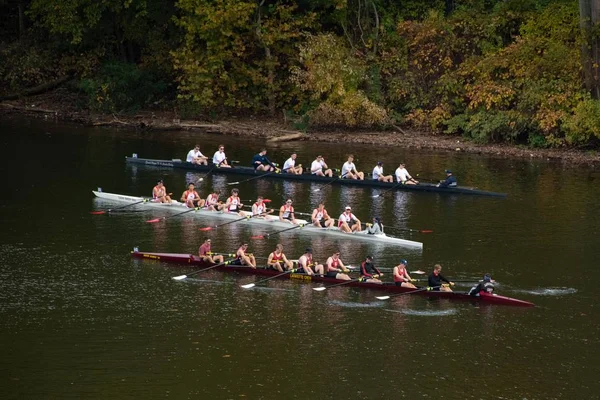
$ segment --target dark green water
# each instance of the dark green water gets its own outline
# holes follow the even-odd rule
[[[184,171],[125,166],[124,157],[134,152],[149,158],[183,158],[197,141],[205,154],[212,154],[220,142],[225,144],[228,157],[247,163],[264,143],[251,139],[189,133],[141,133],[79,127],[37,120],[7,119],[0,121],[2,135],[3,191],[0,266],[0,394],[6,399],[128,399],[132,398],[279,399],[495,398],[500,399],[598,399],[599,343],[598,280],[600,180],[589,180],[587,169],[534,161],[514,161],[462,154],[421,152],[383,147],[290,143],[269,149],[269,157],[282,163],[292,149],[299,152],[299,161],[307,166],[317,153],[324,153],[330,166],[340,167],[347,152],[358,154],[357,167],[368,172],[379,159],[389,174],[404,160],[413,175],[440,177],[445,168],[452,168],[462,184],[510,194],[507,199],[398,192],[373,200],[374,190],[334,186],[314,194],[315,184],[262,180],[239,185],[244,200],[260,194],[278,202],[291,195],[298,211],[310,211],[322,198],[335,218],[347,202],[363,221],[378,214],[390,228],[434,229],[434,233],[402,235],[425,243],[423,252],[318,236],[290,234],[250,243],[254,254],[266,257],[278,241],[284,244],[289,258],[297,258],[306,246],[312,245],[316,258],[323,259],[339,248],[346,263],[355,264],[372,252],[380,266],[394,266],[401,257],[409,259],[409,269],[428,269],[440,262],[446,275],[455,279],[477,278],[489,271],[499,283],[496,292],[534,302],[538,307],[529,309],[432,300],[416,296],[402,296],[388,302],[377,301],[373,292],[341,287],[318,293],[308,285],[276,280],[248,292],[238,287],[254,278],[212,271],[178,283],[170,277],[190,271],[186,267],[130,259],[129,252],[136,245],[142,250],[194,253],[205,235],[198,227],[220,222],[187,215],[151,225],[143,221],[160,215],[155,211],[96,216],[88,212],[110,205],[94,199],[91,191],[101,186],[105,191],[148,196],[157,178],[163,178],[168,189],[179,196],[187,181],[199,177]],[[229,251],[265,228],[233,224],[211,234],[214,250]],[[204,197],[211,184],[225,189],[227,183],[241,178],[214,175],[198,187]]]

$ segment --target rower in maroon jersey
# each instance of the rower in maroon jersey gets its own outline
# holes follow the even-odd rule
[[[293,267],[293,263],[289,260],[287,258],[283,252],[283,246],[277,243],[276,248],[273,252],[269,254],[267,261],[267,266],[280,272],[283,272],[285,268],[285,270],[291,270]]]
[[[334,252],[327,260],[326,264],[327,268],[327,272],[326,276],[341,280],[348,280],[352,279],[347,275],[348,270],[340,258],[340,252]]]

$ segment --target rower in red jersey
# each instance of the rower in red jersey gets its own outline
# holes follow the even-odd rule
[[[277,244],[275,250],[269,254],[267,262],[267,266],[272,269],[282,272],[285,270],[291,270],[293,267],[293,263],[289,260],[287,258],[283,252],[283,247],[281,244]]]
[[[279,211],[279,220],[282,221],[286,221],[292,224],[298,224],[297,220],[295,218],[294,213],[294,209],[292,205],[293,201],[291,199],[287,199],[285,204],[281,206],[280,210]]]
[[[212,255],[211,248],[211,239],[206,237],[203,244],[199,248],[199,257],[204,261],[212,263],[224,263],[223,255]]]
[[[326,264],[327,268],[327,272],[326,276],[341,280],[349,280],[351,279],[347,274],[349,271],[345,266],[340,258],[340,252],[335,252],[332,256],[328,258]]]
[[[253,204],[252,209],[252,216],[255,218],[265,218],[266,214],[269,213],[273,212],[273,210],[268,211],[266,203],[265,204],[262,196],[258,196],[256,202]]]
[[[410,283],[414,281],[407,272],[406,267],[408,263],[405,259],[401,259],[399,265],[395,266],[393,270],[394,281],[396,286],[401,286],[403,287],[416,289],[415,285]]]
[[[242,265],[249,266],[254,269],[256,269],[256,262],[255,257],[251,254],[246,252],[249,244],[245,243],[240,246],[236,252],[236,258],[229,265]]]
[[[328,228],[334,226],[335,220],[329,216],[325,208],[323,203],[320,203],[317,208],[313,209],[312,218],[313,225],[319,227]]]
[[[212,193],[207,196],[204,206],[205,209],[212,211],[216,211],[220,210],[221,204],[219,200],[220,195],[220,191],[218,189],[214,189]]]
[[[243,206],[239,197],[239,190],[234,188],[231,192],[231,195],[221,209],[227,213],[235,213],[241,216],[245,216],[244,215],[241,210]]]
[[[304,254],[299,258],[298,263],[298,273],[306,274],[310,276],[318,274],[323,276],[324,272],[324,268],[322,264],[314,264],[312,254],[312,248],[307,248]]]
[[[182,195],[180,200],[185,203],[185,205],[189,208],[202,207],[204,204],[204,200],[200,198],[199,194],[195,190],[194,183],[189,183],[188,188]]]
[[[350,206],[346,206],[344,212],[340,215],[338,223],[338,227],[341,231],[349,233],[356,231],[361,231],[361,221],[357,217],[352,214]]]
[[[381,284],[383,283],[379,278],[384,275],[379,270],[373,263],[373,256],[370,255],[361,263],[360,274],[364,282]]]
[[[154,202],[167,203],[171,203],[172,201],[170,197],[171,193],[167,194],[166,189],[164,185],[163,180],[159,180],[158,179],[157,184],[153,189],[152,194],[153,199],[151,200]]]

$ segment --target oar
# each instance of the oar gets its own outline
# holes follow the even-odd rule
[[[197,180],[197,183],[202,181],[206,178],[215,170],[216,167],[213,163],[213,167],[210,168],[208,172]]]
[[[348,280],[341,283],[330,285],[325,287],[321,287],[313,288],[312,289],[316,291],[323,291],[327,289],[335,287],[344,285],[355,282],[361,281],[363,278],[364,277],[359,277],[359,278]]]
[[[436,286],[434,287],[425,287],[407,292],[400,293],[392,295],[386,296],[377,296],[376,298],[380,300],[386,300],[391,298],[408,294],[417,293],[415,292],[429,291],[438,288],[442,286]]]
[[[263,199],[264,204],[265,203],[269,203],[273,201],[270,199]],[[257,200],[253,200],[249,199],[250,200],[239,200],[242,202],[254,202]]]
[[[143,200],[125,205],[123,206],[117,207],[113,209],[111,209],[100,211],[93,211],[89,213],[95,215],[100,215],[112,212],[112,211],[121,209],[138,204],[139,204],[150,201],[148,200],[150,199],[143,199]]]
[[[403,185],[403,183],[398,183],[390,188],[376,195],[370,197],[375,198],[377,198],[382,196],[386,194],[386,193],[395,189],[398,187]]]
[[[271,171],[261,175],[257,176],[241,181],[239,181],[227,183],[227,185],[234,185],[250,181],[264,177],[274,174],[279,173],[279,171],[277,168],[275,171]]]
[[[385,225],[385,229],[387,229],[395,231],[407,231],[421,233],[433,233],[433,230],[427,229],[421,229],[401,228],[397,228],[386,226]]]
[[[292,273],[297,271],[296,269],[293,269],[289,270],[271,277],[261,280],[257,282],[243,285],[239,285],[245,289],[249,289],[254,287],[258,284],[280,277],[287,274]]]
[[[197,208],[192,208],[187,210],[173,215],[160,218],[157,218],[145,221],[148,223],[154,223],[174,217],[187,213],[195,211],[196,211],[200,208],[195,207]]]
[[[337,176],[329,182],[324,185],[323,187],[319,188],[313,190],[313,192],[318,192],[323,189],[329,185],[333,184],[333,183],[342,178],[350,171],[347,171],[347,172],[340,176]]]
[[[277,234],[287,231],[299,228],[301,228],[306,224],[298,224],[298,225],[278,231],[274,232],[270,234],[259,235],[255,236],[251,236],[250,239],[264,239]]]
[[[221,224],[207,227],[199,228],[200,231],[209,231],[230,224],[241,221],[250,219],[257,216],[268,213],[266,210],[265,212],[255,215],[248,215],[244,217],[237,219]]]
[[[191,273],[188,275],[182,275],[174,277],[172,277],[172,279],[177,280],[181,280],[185,279],[190,276],[192,276],[199,273],[213,269],[220,266],[229,264],[234,259],[230,259],[228,260],[223,262],[204,269]]]

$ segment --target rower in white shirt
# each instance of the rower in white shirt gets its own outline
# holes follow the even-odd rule
[[[355,164],[353,162],[354,158],[353,155],[349,155],[347,162],[344,163],[341,170],[343,179],[353,179],[364,180],[364,173],[357,171]]]
[[[202,165],[207,165],[208,157],[205,156],[201,153],[200,148],[198,144],[196,144],[194,148],[188,152],[186,159],[186,162],[199,165],[204,164]]]
[[[218,150],[214,153],[212,162],[215,166],[223,168],[231,168],[231,165],[228,164],[226,155],[225,154],[224,149],[224,145],[220,144]]]
[[[344,213],[341,214],[338,221],[338,227],[341,231],[349,233],[356,231],[361,231],[361,221],[357,217],[352,214],[350,206],[346,206]]]
[[[312,162],[311,167],[311,174],[319,176],[325,176],[332,177],[332,170],[328,168],[328,167],[324,160],[323,156],[319,155],[318,155],[316,159]],[[323,168],[325,168],[325,171],[323,171]]]
[[[292,174],[301,174],[303,173],[303,169],[301,164],[299,164],[296,168],[295,163],[297,155],[298,154],[294,153],[292,154],[291,154],[290,158],[285,161],[282,172]]]
[[[383,162],[379,161],[375,167],[374,168],[372,174],[372,178],[374,181],[389,182],[393,182],[393,176],[391,175],[384,175],[383,170]]]
[[[411,185],[417,185],[419,182],[413,178],[412,177],[408,172],[405,167],[405,163],[400,163],[399,167],[396,169],[395,173],[398,184],[399,183]]]

